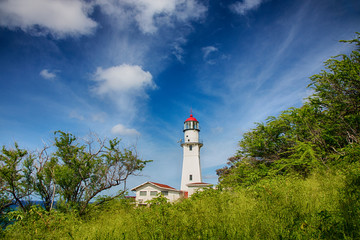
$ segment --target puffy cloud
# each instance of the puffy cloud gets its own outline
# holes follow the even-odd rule
[[[68,35],[84,35],[92,33],[92,32],[97,25],[98,24],[88,17],[88,15],[92,9],[90,5],[84,1],[80,0],[2,0],[0,3],[0,26],[11,28],[20,28],[24,31],[34,34],[45,34],[50,33],[56,37],[64,37]]]
[[[137,105],[139,99],[146,98],[147,96],[145,90],[151,88],[155,88],[156,86],[152,79],[151,73],[143,70],[140,66],[134,65],[123,64],[121,65],[112,67],[105,69],[99,67],[94,75],[94,80],[97,84],[93,87],[92,91],[98,95],[109,98],[118,106],[120,110],[124,111],[129,114],[130,119],[134,113],[137,112],[139,105]]]
[[[40,72],[40,76],[41,76],[46,79],[54,79],[56,76],[55,72],[50,72],[49,70],[45,69],[44,69]]]
[[[153,87],[155,86],[152,80],[152,75],[148,72],[144,71],[140,66],[123,64],[118,66],[111,67],[106,69],[98,68],[95,74],[95,80],[99,83],[94,89],[96,93],[100,95],[104,95],[114,93],[123,93],[125,92],[142,90],[147,87]]]
[[[170,25],[174,24],[176,21],[185,22],[202,18],[207,9],[204,5],[195,0],[138,0],[137,1],[129,0],[118,1],[114,0],[97,0],[96,2],[106,14],[114,16],[122,20],[134,19],[140,29],[144,33],[155,33],[159,26]]]
[[[232,10],[237,13],[241,15],[245,15],[248,11],[255,9],[257,9],[261,4],[264,0],[244,0],[241,2],[237,2],[231,5],[230,8]]]
[[[130,128],[126,128],[125,126],[121,124],[117,124],[111,129],[111,133],[115,135],[133,136],[140,135],[140,133],[135,129]]]
[[[98,25],[90,16],[94,7],[99,6],[102,12],[111,17],[113,22],[116,21],[117,25],[122,26],[128,26],[133,23],[137,24],[140,30],[144,33],[155,33],[160,26],[174,26],[176,22],[181,22],[186,23],[189,21],[200,19],[204,16],[207,10],[206,6],[196,0],[139,0],[135,1],[131,0],[124,0],[120,1],[116,0],[53,0],[0,0],[0,26],[6,27],[11,29],[18,28],[35,35],[43,35],[49,33],[56,37],[61,38],[68,36],[91,34]]]

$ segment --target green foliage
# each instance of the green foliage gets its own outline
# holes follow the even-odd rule
[[[33,156],[23,149],[20,149],[17,143],[15,143],[15,148],[8,150],[3,146],[0,156],[0,212],[1,212],[10,205],[14,202],[20,206],[25,211],[29,206],[29,204],[26,204],[22,201],[29,197],[33,190],[34,179],[33,176],[33,163],[34,159]]]
[[[357,38],[349,41],[342,41],[345,42],[354,43],[358,46],[351,54],[347,55],[342,54],[325,62],[325,66],[328,71],[323,71],[319,74],[312,76],[310,85],[315,92],[310,98],[311,102],[316,105],[324,111],[329,119],[329,123],[326,127],[330,128],[331,132],[335,135],[340,137],[336,141],[332,143],[342,147],[348,143],[359,142],[360,116],[360,54],[359,49],[360,37],[360,33],[357,33]]]
[[[8,239],[265,239],[357,239],[360,231],[359,202],[359,168],[345,170],[327,171],[320,173],[314,173],[306,178],[290,176],[277,176],[260,180],[250,188],[238,188],[232,191],[209,189],[195,194],[190,198],[174,204],[154,204],[150,207],[138,207],[124,199],[117,199],[100,206],[95,206],[87,215],[79,216],[73,212],[65,213],[54,211],[49,212],[33,207],[32,212],[23,214],[16,224],[6,229],[4,237]]]
[[[340,55],[325,62],[326,69],[319,74],[310,77],[311,82],[309,86],[315,92],[308,98],[308,102],[299,108],[291,108],[282,112],[278,117],[269,117],[265,123],[257,123],[255,128],[245,134],[239,144],[240,148],[234,157],[230,158],[228,164],[224,168],[217,170],[222,187],[248,186],[256,183],[261,179],[271,177],[275,175],[298,174],[304,177],[309,176],[314,169],[334,167],[339,168],[344,166],[343,162],[359,162],[360,104],[360,34],[358,33],[357,38],[346,42],[356,44],[357,48],[348,55]]]
[[[342,216],[345,220],[344,224],[344,228],[345,232],[349,233],[349,236],[354,239],[360,239],[360,230],[359,232],[360,226],[360,163],[358,162],[353,166],[349,167],[345,173],[345,186],[340,193],[344,196],[340,203],[340,207]]]
[[[163,205],[168,203],[168,199],[164,196],[162,196],[164,195],[160,193],[162,192],[158,193],[156,197],[151,199],[151,200],[146,201],[146,203],[150,204],[151,206],[158,205]]]
[[[124,183],[124,187],[128,177],[142,170],[149,161],[140,160],[132,149],[120,149],[120,140],[117,139],[109,140],[108,145],[98,139],[98,147],[96,151],[93,151],[93,147],[89,141],[87,145],[81,143],[71,134],[57,131],[55,137],[55,145],[57,149],[53,156],[52,160],[56,163],[53,169],[54,180],[58,188],[58,193],[66,207],[74,208],[78,209],[82,214],[85,211],[90,201],[101,192],[112,187]],[[125,190],[117,194],[122,195]]]
[[[63,213],[59,211],[53,211],[49,212],[41,207],[37,206],[32,206],[27,212],[19,211],[14,211],[8,216],[16,220],[14,224],[10,225],[4,232],[5,234],[5,238],[12,239],[72,239],[72,235],[77,231],[79,224],[81,224],[81,220],[78,215],[74,212]]]
[[[36,194],[43,200],[46,210],[49,211],[53,208],[55,196],[57,193],[56,189],[55,176],[55,167],[57,166],[57,162],[56,158],[50,158],[47,153],[46,148],[38,155],[38,162],[36,174],[35,183],[34,189]]]
[[[38,195],[43,201],[47,212],[53,209],[55,197],[58,201],[57,205],[59,210],[66,212],[71,211],[77,211],[81,214],[85,213],[91,200],[92,200],[102,192],[115,186],[123,185],[125,189],[114,196],[108,198],[104,198],[95,204],[101,204],[112,199],[123,195],[126,189],[126,182],[129,176],[133,175],[143,170],[147,163],[152,162],[147,160],[141,160],[137,155],[135,149],[126,148],[120,149],[120,140],[116,139],[109,140],[108,143],[98,138],[94,139],[78,140],[74,135],[60,131],[55,132],[55,142],[52,148],[47,146],[38,154],[29,154],[26,150],[20,149],[15,142],[15,149],[8,150],[5,146],[2,149],[0,157],[0,211],[2,212],[14,202],[25,212],[30,210],[30,194]]]

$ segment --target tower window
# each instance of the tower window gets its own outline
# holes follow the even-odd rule
[[[189,175],[189,180],[192,181],[192,175]]]
[[[192,145],[189,145],[189,151],[192,151]]]

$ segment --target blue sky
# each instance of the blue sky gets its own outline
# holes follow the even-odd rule
[[[306,87],[309,83],[308,77],[323,69],[323,62],[332,56],[350,51],[350,47],[337,41],[343,39],[352,39],[360,25],[360,2],[356,0],[225,0],[62,0],[0,0],[0,145],[12,146],[16,140],[21,147],[33,150],[50,141],[55,130],[67,131],[84,138],[91,131],[108,138],[120,137],[125,145],[136,145],[139,155],[144,159],[154,160],[144,171],[142,176],[130,179],[128,186],[133,187],[145,181],[154,181],[180,188],[182,151],[177,141],[183,137],[182,127],[191,110],[201,125],[200,137],[204,143],[201,155],[204,182],[217,183],[215,169],[222,167],[236,151],[238,142],[243,134],[254,126],[254,122],[259,122],[288,108],[301,106],[303,99],[311,93]]]

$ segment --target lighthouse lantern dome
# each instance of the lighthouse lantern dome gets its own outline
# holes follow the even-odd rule
[[[200,131],[199,127],[199,123],[196,118],[195,119],[191,113],[189,118],[185,120],[184,125],[184,131],[189,130],[196,130]]]

